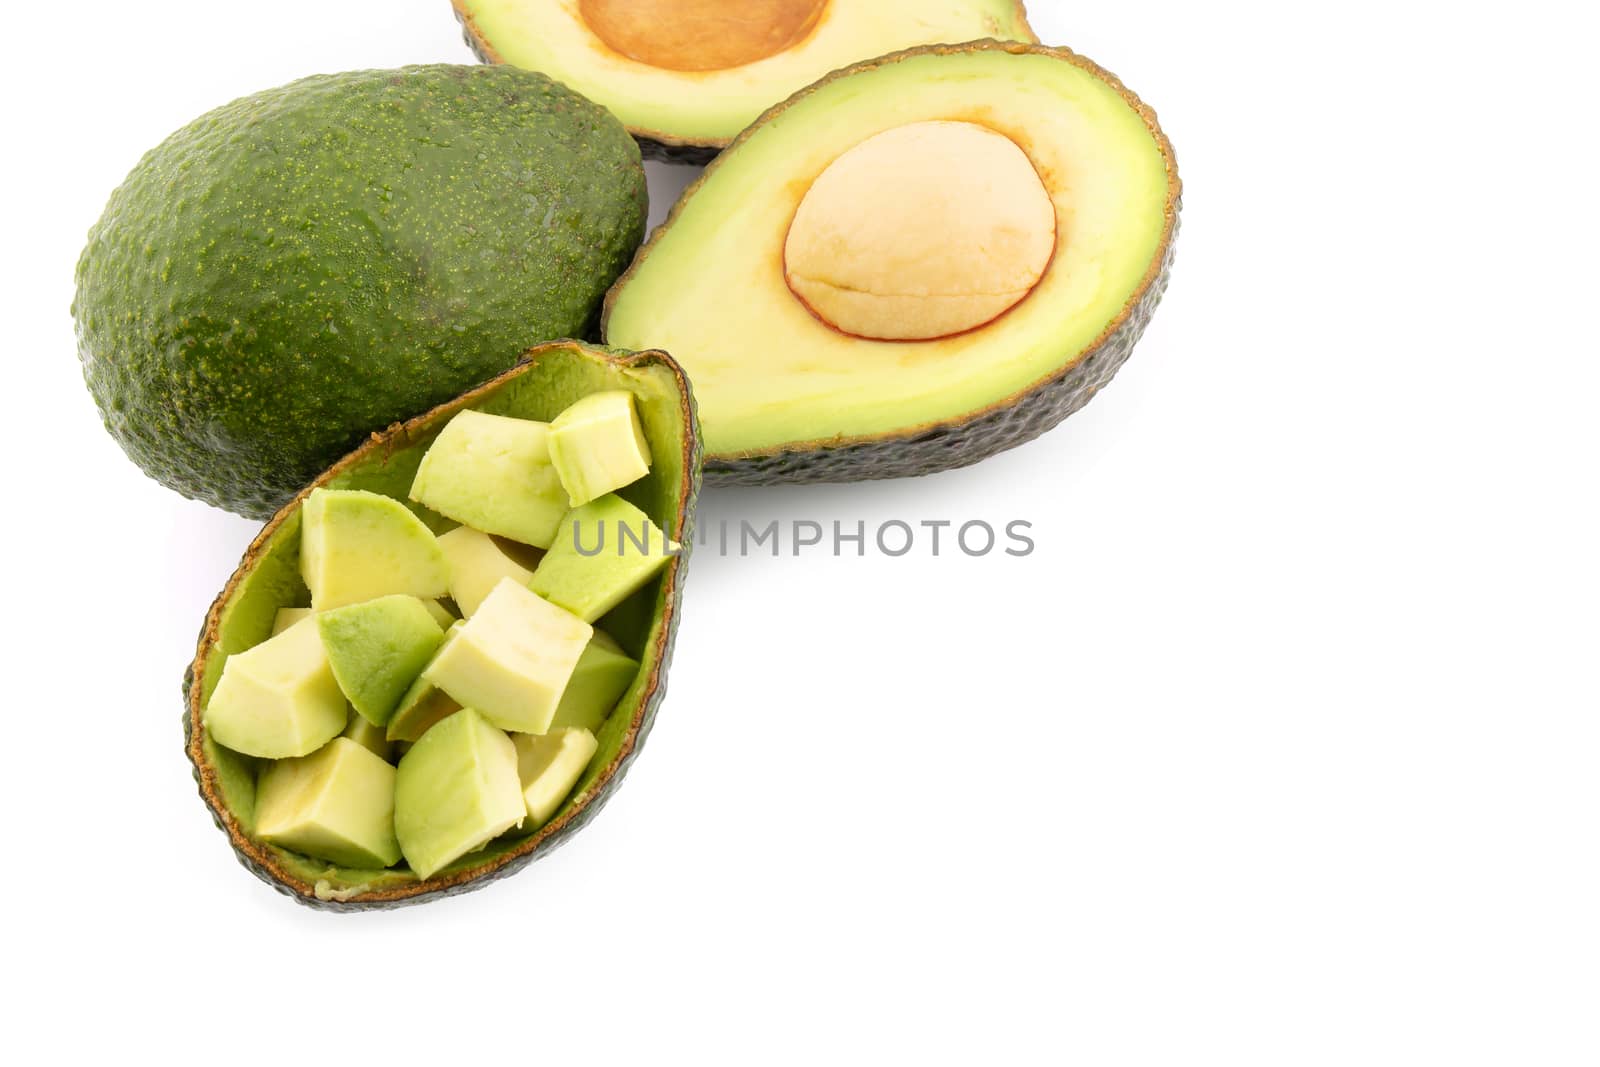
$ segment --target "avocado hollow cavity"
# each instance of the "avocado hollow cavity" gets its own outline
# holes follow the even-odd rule
[[[452,0],[469,46],[484,62],[508,64],[542,72],[605,107],[636,137],[646,157],[682,162],[705,163],[768,108],[827,73],[856,62],[915,46],[990,38],[1030,42],[1035,40],[1020,0],[723,0]]]
[[[784,249],[785,279],[792,292],[822,321],[854,337],[896,341],[927,340],[965,332],[990,322],[1032,293],[1050,262],[1056,247],[1056,208],[1027,155],[1008,136],[968,121],[927,121],[895,127],[867,138],[838,157],[816,179],[801,201],[789,228]]]
[[[428,604],[391,593],[357,606],[301,615],[311,598],[301,571],[306,503],[316,491],[327,505],[375,495],[403,503],[436,537],[452,522],[407,498],[424,457],[441,432],[462,410],[547,423],[576,401],[599,392],[629,393],[652,461],[647,474],[616,491],[665,533],[686,544],[699,470],[698,432],[686,378],[664,353],[619,353],[566,341],[533,348],[516,368],[444,406],[379,434],[326,472],[267,523],[209,613],[185,685],[185,745],[204,799],[246,868],[305,904],[339,908],[385,907],[460,892],[520,868],[583,826],[616,787],[646,734],[662,697],[685,564],[681,552],[665,560],[590,628],[507,577],[500,596],[524,614],[536,607],[534,628],[521,634],[485,601],[470,639],[488,668],[507,672],[507,684],[546,685],[558,709],[541,708],[537,722],[496,706],[485,713],[431,700],[427,714],[409,712],[403,697],[387,734],[405,717],[404,744],[390,747],[379,729],[367,740],[317,717],[315,734],[345,732],[301,757],[312,741],[299,713],[287,717],[297,742],[283,760],[247,754],[225,746],[211,728],[210,706],[234,659],[246,664],[245,681],[258,683],[279,705],[332,700],[309,640],[305,655],[283,656],[285,683],[246,652],[320,633],[341,665],[338,682],[362,701],[351,721],[388,714],[401,679],[413,673],[438,635]],[[471,769],[539,726],[592,734],[592,746],[568,738],[557,766],[530,765],[531,779],[478,798]],[[476,716],[474,730],[451,729],[472,744],[440,738],[421,743],[467,711]],[[538,815],[505,812],[506,798],[526,792]],[[552,620],[564,644],[557,656],[542,647]],[[389,825],[399,826],[403,856],[392,865]],[[440,689],[466,693],[457,673],[443,672]],[[290,627],[272,636],[282,612]],[[614,582],[602,567],[597,581]]]
[[[601,42],[620,55],[652,67],[683,72],[722,70],[754,63],[794,47],[814,27],[830,0],[744,0],[736,5],[723,0],[580,0],[578,7],[582,19]]]

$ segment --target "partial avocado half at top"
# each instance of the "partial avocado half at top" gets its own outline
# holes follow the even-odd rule
[[[528,340],[589,335],[604,295],[644,236],[648,199],[640,154],[629,134],[605,109],[535,72],[462,64],[322,74],[242,98],[201,116],[145,155],[111,196],[78,261],[73,309],[84,376],[108,431],[147,474],[183,495],[262,520],[373,430],[415,415],[506,369]]]
[[[836,72],[769,111],[730,146],[688,191],[607,296],[602,322],[608,344],[670,350],[693,379],[705,434],[708,478],[745,483],[840,481],[914,475],[965,465],[1038,436],[1087,402],[1126,360],[1164,292],[1173,255],[1182,192],[1173,152],[1152,111],[1109,73],[1067,49],[977,41],[909,50]]]
[[[401,843],[406,792],[419,788],[402,757],[398,787],[383,758],[387,745],[362,753],[346,739],[361,736],[362,715],[351,715],[353,729],[302,760],[259,760],[222,746],[212,737],[207,712],[230,657],[265,646],[282,609],[306,607],[312,600],[300,570],[304,506],[315,492],[359,490],[406,502],[424,456],[447,424],[463,410],[547,423],[580,398],[610,391],[631,393],[653,466],[617,494],[679,545],[688,546],[701,460],[696,412],[687,380],[671,358],[660,352],[622,353],[563,340],[535,347],[513,369],[425,414],[377,434],[317,478],[266,523],[207,615],[185,683],[184,740],[203,799],[244,865],[278,890],[307,905],[333,909],[367,909],[403,905],[469,890],[527,866],[584,826],[616,788],[641,747],[663,698],[682,594],[687,550],[675,554],[632,594],[595,621],[597,653],[612,676],[635,660],[638,668],[608,717],[586,716],[581,725],[594,730],[595,747],[569,795],[536,782],[543,823],[508,831],[420,880],[408,867],[345,865],[272,844],[258,836],[258,786],[271,770],[276,793],[268,836],[293,820],[277,797],[317,776],[340,775],[363,788],[399,794]],[[293,612],[274,642],[292,652],[296,640],[316,648],[317,619]],[[365,850],[385,865],[398,854],[386,832]],[[452,524],[421,505],[407,505],[435,533]],[[296,699],[326,703],[337,696],[300,687]],[[584,685],[615,694],[623,679],[607,683],[585,675]],[[506,747],[505,735],[475,721],[471,729]],[[319,846],[327,854],[361,856],[360,848]],[[438,753],[424,753],[410,762],[424,764]],[[419,746],[438,726],[415,735]],[[289,756],[321,743],[320,736]],[[513,781],[509,797],[522,795]]]
[[[676,162],[706,163],[767,108],[831,71],[854,62],[913,46],[989,38],[1035,42],[1019,0],[738,0],[452,0],[468,44],[484,63],[505,63],[541,71],[609,108],[634,133],[647,157]]]

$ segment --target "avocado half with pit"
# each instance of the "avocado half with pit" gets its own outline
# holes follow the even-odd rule
[[[1038,436],[1087,402],[1126,360],[1164,291],[1173,255],[1181,188],[1172,149],[1153,112],[1107,71],[1064,48],[981,42],[910,50],[838,71],[771,110],[734,142],[687,192],[606,297],[602,331],[609,344],[670,350],[693,379],[704,428],[708,477],[732,482],[839,481],[913,475],[964,465]]]
[[[545,73],[611,110],[638,140],[647,157],[671,161],[705,163],[770,106],[831,71],[851,63],[912,46],[988,38],[1028,42],[1036,41],[1019,0],[739,0],[452,0],[468,44],[483,62],[511,64]]]
[[[363,490],[406,502],[425,454],[451,420],[464,410],[547,423],[584,396],[630,393],[652,462],[649,472],[609,499],[625,500],[681,546],[688,546],[701,460],[694,403],[685,376],[669,356],[659,352],[623,353],[563,340],[535,347],[511,370],[443,405],[374,436],[320,476],[265,524],[207,615],[193,662],[185,676],[185,743],[203,799],[245,866],[280,891],[308,905],[334,909],[378,908],[409,904],[474,888],[524,867],[586,825],[616,788],[641,747],[663,698],[684,580],[686,549],[673,556],[649,581],[594,622],[607,636],[600,658],[625,664],[637,659],[638,669],[609,716],[581,724],[593,728],[597,745],[569,795],[538,828],[510,832],[421,879],[403,865],[380,870],[344,866],[267,843],[256,835],[258,774],[284,764],[255,759],[222,746],[212,736],[205,716],[229,657],[260,646],[277,629],[300,622],[301,612],[279,613],[309,603],[300,560],[305,507],[316,490]],[[441,533],[451,524],[423,506],[407,504],[429,529]],[[377,763],[342,740],[328,747],[355,762]]]

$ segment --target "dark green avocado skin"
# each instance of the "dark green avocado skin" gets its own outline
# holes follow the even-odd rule
[[[703,145],[679,145],[661,141],[639,134],[633,135],[644,159],[666,163],[704,166],[719,155],[722,149]],[[499,63],[473,32],[464,13],[457,7],[453,10],[458,23],[461,27],[464,42],[478,60],[486,65]]]
[[[1175,203],[1172,227],[1158,272],[1113,330],[1077,360],[1009,402],[965,420],[949,422],[913,434],[845,444],[787,450],[752,457],[708,459],[705,469],[706,483],[714,485],[756,485],[843,482],[918,476],[971,465],[1040,436],[1086,405],[1111,379],[1127,360],[1150,321],[1166,289],[1175,255],[1179,203]]]
[[[639,149],[610,112],[540,75],[505,66],[440,65],[316,76],[238,100],[199,118],[146,155],[111,197],[78,262],[73,308],[84,375],[110,433],[149,475],[181,493],[262,520],[368,433],[429,408],[513,365],[530,340],[588,334],[603,296],[642,240],[648,203]]]

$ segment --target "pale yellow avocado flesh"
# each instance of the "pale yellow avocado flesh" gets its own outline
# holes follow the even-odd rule
[[[438,540],[449,567],[451,596],[466,618],[470,618],[501,579],[508,578],[526,586],[533,572],[512,559],[493,537],[463,525],[440,536]]]
[[[549,455],[549,426],[544,423],[469,410],[458,412],[434,440],[418,469],[410,490],[411,499],[462,524],[539,548],[549,546],[570,504]]]
[[[392,594],[405,594],[428,600],[447,594],[448,572],[434,535],[417,515],[396,499],[362,490],[313,489],[303,508],[300,562],[301,575],[311,593],[312,607],[319,611],[346,606]]]
[[[275,636],[301,620],[310,617],[313,613],[311,608],[288,607],[278,609],[275,615],[271,635]]]
[[[812,0],[753,0],[737,6],[722,0],[581,0],[455,0],[476,35],[497,60],[544,73],[607,107],[631,130],[671,143],[725,144],[769,107],[833,70],[875,56],[919,45],[989,39],[1035,41],[1016,0],[831,0],[819,4]],[[721,69],[697,69],[709,63]]]
[[[346,737],[339,737],[309,756],[275,761],[264,768],[260,776],[256,813],[257,835],[273,844],[335,863],[360,868],[385,868],[399,861],[401,854],[394,828],[395,769],[363,745]]]
[[[506,730],[541,733],[548,728],[568,682],[593,634],[593,627],[570,612],[549,603],[511,578],[501,579],[475,612],[449,639],[423,671],[422,677],[465,707],[476,709],[492,724]]]
[[[957,420],[1018,396],[1093,346],[1151,274],[1168,225],[1169,160],[1146,118],[1113,86],[1065,52],[976,49],[893,58],[827,81],[789,103],[718,159],[612,292],[604,327],[608,344],[669,349],[694,380],[709,453],[719,458],[757,455],[804,443],[867,439]],[[1055,211],[1054,252],[1036,286],[999,317],[958,335],[920,341],[862,339],[834,328],[815,314],[785,280],[784,253],[799,206],[820,176],[852,149],[890,130],[928,122],[972,123],[1009,139],[1030,161]],[[950,202],[924,219],[934,233],[961,223],[962,203]],[[740,281],[740,299],[726,299],[730,278]]]
[[[524,829],[537,828],[553,816],[579,779],[599,746],[590,730],[578,728],[553,729],[544,735],[512,734],[518,758],[518,772],[528,816]]]
[[[270,760],[307,755],[338,735],[347,723],[348,705],[326,656],[315,618],[308,616],[249,650],[231,655],[223,664],[222,675],[205,708],[204,725],[216,742],[238,752]]]
[[[363,716],[352,710],[347,726],[341,736],[355,742],[385,761],[389,761],[393,751],[393,746],[386,736],[386,728],[372,723]]]
[[[649,451],[630,391],[611,391],[588,395],[568,407],[550,424],[549,451],[571,505],[575,508],[645,477],[650,469]]]

